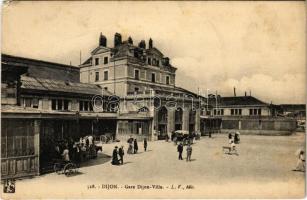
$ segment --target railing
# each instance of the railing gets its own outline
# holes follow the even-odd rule
[[[38,175],[39,173],[39,164],[38,155],[30,155],[26,156],[18,156],[5,158],[1,158],[1,179],[12,178],[16,178],[21,177]]]

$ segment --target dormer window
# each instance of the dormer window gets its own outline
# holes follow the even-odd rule
[[[138,52],[136,51],[134,51],[134,57],[136,58],[140,57],[138,55]]]
[[[152,64],[152,65],[156,66],[160,66],[158,65],[160,64],[158,59],[154,58],[153,57]]]
[[[152,58],[148,58],[148,64],[151,65],[152,64],[151,59]]]
[[[99,65],[99,58],[95,58],[95,65]]]
[[[168,76],[166,76],[166,84],[169,85],[170,83],[170,77]]]
[[[104,57],[104,64],[108,64],[108,57]]]

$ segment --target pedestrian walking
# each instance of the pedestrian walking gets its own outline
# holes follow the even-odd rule
[[[183,160],[182,155],[183,150],[183,146],[182,143],[179,143],[178,147],[177,145],[177,150],[179,154],[178,158],[179,160]]]
[[[128,145],[129,144],[127,152],[127,154],[132,154],[133,152],[133,144],[134,140],[131,135],[130,137],[127,141]]]
[[[120,160],[119,160],[121,165],[123,165],[124,161],[123,158],[124,160],[124,146],[121,146],[119,149],[118,155],[119,153]]]
[[[232,140],[232,135],[229,131],[228,136],[229,141],[231,138]]]
[[[186,150],[187,152],[187,156],[186,161],[188,161],[186,162],[191,161],[192,149],[191,145],[189,143]]]
[[[127,152],[128,154],[132,154],[133,152],[133,147],[132,143],[129,143],[129,146]]]
[[[111,161],[112,165],[119,165],[118,154],[117,150],[118,148],[116,145],[113,151],[112,158],[112,163]]]
[[[136,154],[138,150],[138,146],[137,139],[134,139],[134,146],[133,144],[134,150],[134,154]]]
[[[147,147],[147,138],[144,138],[144,150],[146,153]]]
[[[304,150],[298,150],[300,151],[296,154],[298,154],[298,158],[296,168],[295,167],[294,171],[300,171],[304,172],[305,170],[305,155]]]

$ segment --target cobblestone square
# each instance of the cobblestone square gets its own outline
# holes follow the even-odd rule
[[[78,174],[70,177],[53,173],[47,174],[30,179],[16,180],[16,198],[19,191],[23,191],[23,197],[32,198],[46,197],[91,198],[145,198],[153,195],[158,198],[187,198],[191,197],[198,198],[250,198],[254,197],[261,198],[295,198],[304,196],[305,180],[305,173],[292,171],[296,164],[295,150],[305,145],[305,138],[303,133],[297,133],[291,136],[267,136],[241,135],[241,144],[237,145],[239,155],[229,155],[223,153],[222,146],[227,146],[227,135],[223,134],[215,135],[211,138],[203,137],[192,145],[193,149],[191,162],[185,162],[186,152],[184,147],[183,161],[178,160],[178,156],[175,145],[170,142],[161,141],[149,142],[147,152],[143,152],[143,145],[139,141],[139,154],[125,155],[124,166],[113,166],[110,162],[113,149],[115,145],[119,146],[124,145],[127,151],[127,143],[114,143],[104,145],[104,150],[98,159],[89,161],[80,168]],[[13,194],[2,197],[9,197],[14,198]]]

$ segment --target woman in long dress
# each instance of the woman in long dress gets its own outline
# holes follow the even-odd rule
[[[112,158],[112,165],[119,165],[118,153],[117,148],[118,148],[116,145],[113,151]]]

